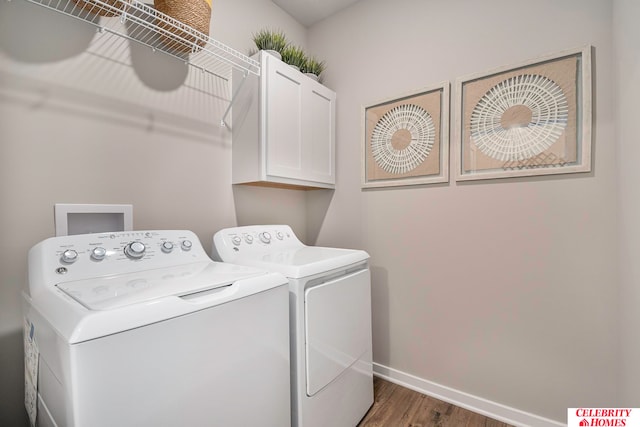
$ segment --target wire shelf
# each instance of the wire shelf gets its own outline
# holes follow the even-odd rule
[[[152,7],[136,0],[88,0],[75,2],[74,0],[26,0],[30,2],[94,25],[100,33],[107,32],[149,47],[154,51],[159,51],[178,59],[204,72],[213,74],[228,80],[233,68],[241,70],[246,74],[260,75],[260,63],[216,40],[158,11]]]

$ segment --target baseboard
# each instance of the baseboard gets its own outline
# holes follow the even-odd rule
[[[379,364],[373,363],[373,375],[391,382],[435,398],[500,421],[519,427],[554,427],[567,426],[565,424],[516,409],[448,387]]]

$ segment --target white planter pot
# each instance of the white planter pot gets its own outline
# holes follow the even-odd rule
[[[278,51],[272,50],[265,50],[265,52],[266,52],[280,60],[282,60],[282,56],[281,55]]]
[[[305,75],[312,79],[316,81],[319,81],[319,76],[315,75],[317,74],[311,73],[305,73]]]

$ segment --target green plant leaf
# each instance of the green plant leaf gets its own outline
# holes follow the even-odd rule
[[[288,43],[285,35],[282,31],[278,30],[263,29],[251,35],[256,47],[260,50],[272,50],[276,51],[280,53],[287,47]]]

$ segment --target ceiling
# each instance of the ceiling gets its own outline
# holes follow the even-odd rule
[[[360,0],[271,0],[288,13],[304,26],[308,27]]]

